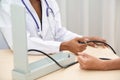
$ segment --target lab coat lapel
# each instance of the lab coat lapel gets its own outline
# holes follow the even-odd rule
[[[42,1],[42,22],[43,32],[42,30],[43,39],[46,39],[47,38],[47,34],[49,30],[49,28],[48,19],[46,18],[48,18],[46,14],[46,8],[47,8],[46,4],[44,0],[40,0]]]
[[[24,1],[28,7],[35,18],[39,26],[40,31],[41,29],[41,25],[40,20],[36,12],[32,6],[29,0],[24,0]],[[34,27],[37,29],[37,26],[35,25]],[[35,23],[33,19],[34,24],[37,24]],[[28,14],[32,17],[30,14],[30,13]],[[27,12],[28,12],[28,11],[27,10]]]

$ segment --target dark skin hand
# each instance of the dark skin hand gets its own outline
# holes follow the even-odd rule
[[[84,37],[83,36],[84,40],[89,41],[101,41],[106,43],[106,40],[100,37],[99,37],[93,36],[95,37]],[[107,46],[101,43],[97,43],[91,42],[86,45],[88,45],[93,47],[97,47],[100,46],[104,48],[107,47]]]
[[[76,39],[72,39],[72,40],[61,43],[60,50],[60,51],[64,50],[68,50],[72,52],[77,55],[78,52],[81,52],[85,50],[87,46],[86,44],[81,44],[77,42],[81,41],[85,41],[81,38],[74,38]]]

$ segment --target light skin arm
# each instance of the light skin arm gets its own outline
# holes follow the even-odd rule
[[[120,69],[120,58],[115,59],[111,60],[102,60],[87,54],[83,53],[79,53],[78,59],[79,65],[80,63],[80,68],[88,70],[115,70]]]
[[[106,69],[109,70],[115,70],[119,69],[120,71],[120,58],[116,59],[115,59],[108,61],[105,62],[106,66]],[[107,69],[107,67],[108,67],[108,68]]]

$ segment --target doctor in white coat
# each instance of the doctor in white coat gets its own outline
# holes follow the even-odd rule
[[[35,49],[40,50],[47,53],[53,53],[65,50],[68,50],[76,54],[79,52],[81,52],[86,49],[87,44],[81,44],[77,42],[81,41],[94,40],[105,41],[104,39],[97,37],[83,37],[65,29],[61,24],[60,13],[58,6],[55,0],[19,0],[19,4],[20,4],[24,6],[26,10],[26,14],[27,30],[27,35],[28,49]],[[4,24],[7,27],[11,27],[10,14],[9,8],[8,5],[12,4],[10,3],[15,3],[10,0],[9,0],[6,5],[8,7],[5,7],[5,3],[4,2],[1,6],[1,10],[3,10],[1,16],[1,21],[4,23],[0,23],[0,24]],[[10,47],[12,48],[12,46],[11,31],[9,28],[9,32],[7,28],[2,28],[3,32]],[[20,16],[20,15],[21,14],[17,15]]]

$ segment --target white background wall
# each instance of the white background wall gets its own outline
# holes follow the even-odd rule
[[[67,19],[66,15],[68,14],[66,14],[67,12],[66,8],[67,9],[66,7],[68,6],[66,4],[67,0],[55,0],[57,1],[60,8],[60,10],[62,17],[61,15],[62,21],[63,26],[67,26]]]
[[[120,0],[57,0],[60,7],[60,9],[62,16],[62,22],[63,26],[65,26],[70,30],[76,33],[84,35],[95,36],[100,36],[105,38],[106,40],[107,38],[108,43],[114,47],[119,54],[120,54],[120,39],[119,35],[120,27]],[[2,48],[7,48],[4,41],[1,41],[0,44],[0,45],[2,45],[1,49]],[[3,40],[3,38],[0,34],[0,39]]]
[[[105,38],[111,46],[115,48],[115,49],[120,55],[120,39],[119,35],[120,27],[120,0],[57,0],[59,3],[62,15],[62,19],[64,27],[65,26],[67,26],[68,29],[76,33],[84,35],[95,36],[99,36]]]

